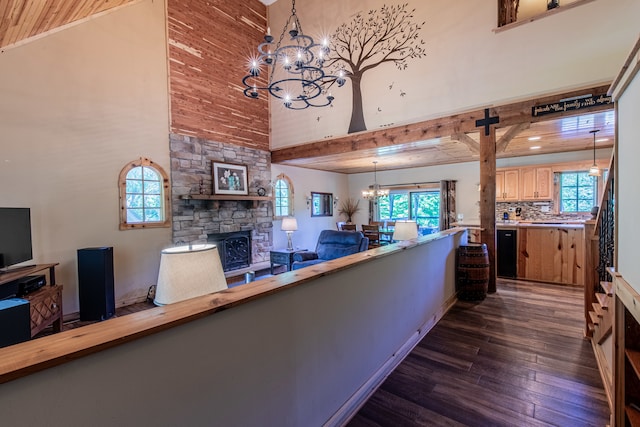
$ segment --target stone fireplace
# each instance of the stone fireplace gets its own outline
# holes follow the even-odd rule
[[[224,271],[236,270],[242,268],[249,267],[252,259],[251,254],[251,233],[247,231],[239,231],[241,232],[221,233],[208,234],[208,242],[215,244],[217,246],[222,265]]]
[[[212,195],[212,161],[248,165],[248,189],[249,195],[255,196],[259,187],[269,188],[271,177],[269,152],[181,135],[171,134],[170,139],[173,232],[172,236],[174,243],[180,242],[201,243],[213,242],[219,245],[219,251],[224,270],[230,271],[249,267],[253,268],[257,264],[268,263],[273,240],[272,233],[273,206],[271,201],[260,201],[256,203],[238,196],[237,200],[211,200],[183,199],[186,195]]]

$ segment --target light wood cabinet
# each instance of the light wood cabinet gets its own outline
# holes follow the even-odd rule
[[[552,200],[553,196],[553,171],[551,167],[534,167],[530,168],[524,168],[520,169],[519,186],[519,192],[520,200]]]
[[[517,268],[518,278],[530,280],[577,285],[583,286],[585,282],[584,271],[585,256],[584,249],[584,231],[583,227],[558,226],[538,226],[534,227],[518,227],[518,264]]]
[[[519,169],[507,169],[505,170],[496,171],[496,201],[519,201]]]

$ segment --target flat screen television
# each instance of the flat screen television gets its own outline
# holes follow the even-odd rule
[[[30,212],[30,208],[14,208],[0,207],[0,271],[7,270],[10,266],[24,262],[32,259],[32,242]]]

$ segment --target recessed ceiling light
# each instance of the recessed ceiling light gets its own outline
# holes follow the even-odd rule
[[[606,142],[610,139],[606,138],[602,138],[600,139],[596,139],[596,142]]]
[[[529,136],[528,141],[536,141],[541,139],[541,137],[539,136],[533,136],[535,137],[530,137]]]
[[[541,146],[532,146],[531,145],[530,150],[537,150],[541,148]]]

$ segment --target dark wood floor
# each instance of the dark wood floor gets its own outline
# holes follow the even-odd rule
[[[350,422],[348,427],[375,426],[603,426],[608,425],[609,409],[590,342],[583,339],[582,288],[523,282],[498,280],[498,291],[479,303],[458,302],[427,335],[381,386]]]

